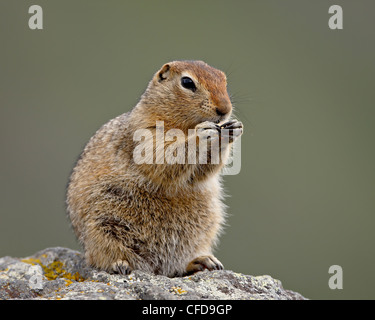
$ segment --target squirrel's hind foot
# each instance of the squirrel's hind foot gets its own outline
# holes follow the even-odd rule
[[[215,257],[211,255],[206,255],[208,256],[201,256],[196,258],[189,263],[186,269],[186,275],[190,275],[195,273],[199,271],[202,271],[206,269],[211,271],[216,270],[222,270],[225,268],[224,267],[220,261]]]
[[[132,270],[129,265],[127,261],[123,260],[119,260],[112,264],[112,268],[113,272],[117,274],[126,275],[130,274]]]

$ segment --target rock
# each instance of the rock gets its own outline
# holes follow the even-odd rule
[[[83,256],[80,252],[65,248],[57,247],[44,249],[32,256],[23,259],[8,257],[0,258],[0,299],[63,299],[67,300],[88,299],[156,300],[229,299],[282,299],[295,300],[306,299],[301,295],[283,288],[280,281],[268,276],[253,276],[245,275],[228,270],[199,272],[191,276],[178,278],[171,278],[149,274],[141,271],[133,271],[129,276],[115,275],[86,266]]]

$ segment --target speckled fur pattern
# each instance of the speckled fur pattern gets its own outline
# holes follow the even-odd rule
[[[134,132],[141,128],[147,128],[155,135],[155,121],[164,121],[164,131],[173,128],[181,129],[186,135],[184,145],[188,143],[187,129],[198,129],[208,122],[212,125],[227,122],[231,114],[232,106],[227,92],[225,74],[201,61],[174,61],[164,65],[154,76],[140,100],[131,112],[121,115],[102,126],[90,140],[84,149],[72,173],[67,192],[67,209],[74,230],[84,249],[86,261],[91,266],[108,271],[126,274],[136,269],[172,277],[186,274],[205,269],[222,269],[222,265],[212,254],[225,221],[225,208],[220,179],[220,172],[230,151],[230,144],[222,146],[224,155],[219,164],[136,164],[133,158],[133,151],[137,144],[133,139]],[[181,76],[189,76],[195,83],[198,89],[194,92],[182,87],[180,82]],[[165,150],[172,142],[167,142],[163,145]]]

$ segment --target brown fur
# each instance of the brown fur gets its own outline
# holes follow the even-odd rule
[[[189,129],[198,129],[204,127],[207,123],[212,126],[229,118],[232,108],[226,87],[226,78],[224,73],[200,61],[173,61],[163,66],[154,76],[140,100],[133,110],[110,121],[97,131],[86,146],[71,176],[67,194],[67,201],[69,216],[77,236],[84,248],[87,263],[97,268],[126,274],[135,268],[168,276],[177,276],[205,269],[221,269],[222,265],[212,254],[212,250],[216,243],[224,222],[224,208],[220,183],[220,171],[226,158],[221,159],[220,164],[136,164],[133,159],[133,151],[137,144],[133,139],[133,133],[140,128],[149,128],[155,136],[155,121],[164,121],[165,132],[172,128],[181,129],[186,135]],[[197,87],[196,93],[182,87],[179,81],[183,75],[193,79]],[[228,155],[230,145],[222,146]],[[186,145],[192,137],[182,141]],[[165,142],[165,149],[173,142]]]

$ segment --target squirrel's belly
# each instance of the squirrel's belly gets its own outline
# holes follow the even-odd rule
[[[217,200],[211,198],[206,195],[202,197],[171,199],[160,197],[153,198],[149,197],[142,204],[138,212],[134,210],[134,204],[127,203],[127,208],[130,204],[133,207],[131,216],[124,215],[123,219],[128,223],[129,227],[128,232],[132,232],[132,238],[128,244],[131,248],[139,257],[134,268],[170,276],[180,275],[185,271],[187,264],[199,254],[205,254],[209,253],[221,226],[221,213],[218,208],[213,205]]]

